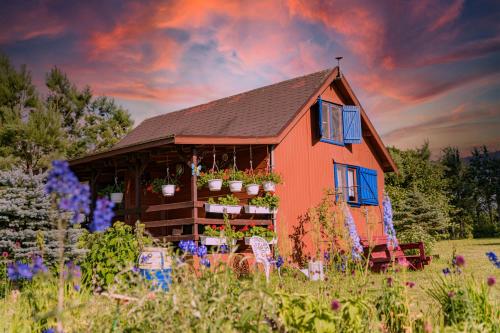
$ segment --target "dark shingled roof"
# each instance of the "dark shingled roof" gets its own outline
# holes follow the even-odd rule
[[[332,68],[256,89],[200,105],[146,119],[121,140],[114,148],[136,145],[141,143],[148,142],[171,136],[235,137],[250,138],[277,136],[295,116],[334,70]]]

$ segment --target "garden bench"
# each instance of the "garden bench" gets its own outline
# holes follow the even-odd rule
[[[364,256],[369,262],[370,269],[375,272],[379,272],[384,270],[394,262],[401,260],[406,260],[408,263],[408,267],[413,270],[421,270],[431,262],[432,257],[425,254],[425,250],[423,242],[418,242],[399,244],[399,247],[395,249],[390,250],[385,242],[381,243],[383,237],[375,240],[377,244],[372,246],[366,239],[361,241],[363,248]],[[408,255],[404,253],[409,250],[418,250],[418,254],[412,255],[414,254]]]

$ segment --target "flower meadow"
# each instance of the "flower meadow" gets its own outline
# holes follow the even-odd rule
[[[111,223],[114,204],[105,198],[91,203],[88,186],[79,183],[66,162],[56,161],[48,175],[45,190],[52,203],[54,224],[59,232],[59,258],[54,262],[45,261],[43,247],[26,259],[14,260],[9,252],[2,255],[0,290],[0,332],[500,332],[499,282],[500,266],[496,240],[482,247],[475,243],[458,251],[451,248],[455,245],[443,244],[440,255],[424,272],[410,272],[405,261],[395,262],[382,273],[371,273],[362,258],[358,235],[350,214],[344,214],[343,223],[349,235],[352,250],[349,255],[328,250],[321,252],[325,270],[324,281],[309,281],[289,257],[276,254],[269,284],[260,269],[242,270],[243,262],[233,247],[221,246],[215,249],[189,241],[181,241],[177,247],[159,243],[146,234],[140,222],[133,227],[120,222]],[[137,266],[141,248],[152,245],[165,247],[172,260],[171,284],[166,292],[153,281],[144,280]],[[66,253],[70,240],[64,230],[79,224],[86,228],[76,245],[85,251],[80,258],[70,259]],[[398,244],[389,215],[390,203],[384,203],[386,233],[391,234],[392,245]]]

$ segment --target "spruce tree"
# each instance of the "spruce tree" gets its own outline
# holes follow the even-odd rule
[[[57,233],[55,220],[56,216],[50,198],[44,191],[44,184],[45,174],[33,175],[28,174],[20,169],[16,169],[9,171],[0,171],[0,251],[8,253],[10,259],[19,260],[26,260],[35,253],[40,254],[49,262],[54,262],[57,256]],[[66,249],[69,258],[74,258],[82,254],[82,250],[77,249],[76,243],[83,229],[71,228],[67,230],[68,245]]]
[[[395,206],[393,218],[395,228],[397,231],[398,238],[401,243],[424,241],[427,251],[431,251],[433,243],[437,240],[448,238],[448,232],[449,221],[448,217],[435,203],[430,201],[426,196],[415,188],[408,190],[403,200],[399,202],[397,206]]]

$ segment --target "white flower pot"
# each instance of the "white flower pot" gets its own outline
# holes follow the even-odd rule
[[[234,180],[233,181],[229,181],[229,186],[230,192],[241,192],[243,184],[243,182],[242,181]]]
[[[166,184],[168,185],[162,185],[162,192],[163,196],[169,197],[174,196],[175,193],[176,185],[170,184]]]
[[[276,186],[274,182],[270,181],[266,181],[262,183],[263,186],[263,190],[267,192],[275,192],[275,190]]]
[[[116,193],[111,193],[110,196],[111,201],[115,203],[121,203],[123,200],[123,192],[114,192]]]
[[[250,184],[246,186],[246,193],[249,195],[257,195],[259,193],[259,189],[260,185],[258,184]]]
[[[268,207],[264,207],[252,205],[246,205],[244,206],[245,210],[245,213],[250,214],[272,214],[278,211],[276,210],[278,209],[273,209]]]
[[[270,245],[274,245],[277,244],[277,240],[278,239],[274,238],[268,241],[269,246]],[[250,245],[250,241],[251,237],[246,237],[244,238],[245,244],[246,245]]]
[[[309,278],[310,280],[315,281],[323,281],[324,279],[323,262],[321,261],[310,261],[308,264]]]
[[[241,211],[242,206],[236,205],[229,205],[211,204],[205,203],[204,205],[206,213],[222,213],[226,212],[228,214],[239,214]]]
[[[222,187],[222,183],[223,183],[222,179],[213,179],[208,181],[208,186],[210,191],[220,191]]]
[[[227,245],[227,239],[226,237],[222,237],[206,236],[201,235],[200,237],[200,241],[202,245],[215,246]],[[233,239],[232,241],[232,245],[234,245],[236,244],[236,240]]]

